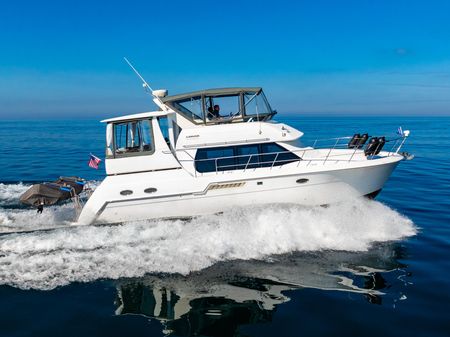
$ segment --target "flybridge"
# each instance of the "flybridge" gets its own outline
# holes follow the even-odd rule
[[[141,80],[143,84],[144,89],[152,95],[154,103],[163,111],[174,112],[178,114],[190,124],[199,125],[205,125],[244,122],[265,121],[270,121],[277,112],[271,108],[267,100],[261,87],[245,87],[227,88],[209,89],[176,95],[168,96],[168,91],[164,89],[154,91],[143,77],[125,57],[126,62]]]
[[[262,121],[266,122],[272,119],[277,112],[271,108],[261,88],[233,88],[211,89],[164,97],[158,96],[159,101],[157,103],[163,104],[166,109],[159,111],[146,112],[106,119],[101,121],[107,123],[134,119],[136,120],[140,119],[166,116],[170,114],[177,114],[193,126],[200,125],[213,125],[244,122],[253,122]],[[157,93],[162,92],[167,93],[167,90],[156,90]]]
[[[161,98],[161,101],[171,109],[175,111],[195,124],[205,124],[207,125],[216,124],[261,121],[268,121],[277,113],[270,106],[261,87],[240,87],[238,88],[231,88],[209,89],[171,96]]]

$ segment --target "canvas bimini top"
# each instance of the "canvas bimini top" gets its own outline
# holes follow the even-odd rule
[[[276,113],[270,106],[261,87],[239,87],[235,88],[223,88],[203,90],[163,97],[160,98],[162,102],[191,121],[196,124],[208,124],[229,123],[255,121],[266,121],[272,118]]]
[[[248,92],[258,93],[263,89],[260,87],[237,87],[233,88],[218,88],[201,90],[169,96],[163,97],[162,100],[164,103],[176,101],[188,98],[196,97],[201,96],[216,96],[233,95],[237,95]]]

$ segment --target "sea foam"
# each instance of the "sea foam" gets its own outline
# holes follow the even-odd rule
[[[6,184],[0,183],[0,206],[2,206],[10,204],[17,203],[20,197],[20,195],[24,193],[31,185],[21,184],[23,183],[13,184]]]
[[[0,284],[6,284],[22,288],[50,289],[76,281],[85,282],[103,278],[115,279],[125,277],[137,277],[156,272],[185,274],[205,268],[221,261],[233,260],[266,259],[271,255],[302,251],[332,250],[367,251],[374,242],[398,240],[416,234],[416,228],[412,221],[379,202],[361,199],[328,207],[303,207],[296,205],[257,206],[245,209],[239,208],[227,211],[221,214],[197,217],[190,220],[131,222],[113,226],[84,226],[55,229],[50,231],[13,234],[3,234],[0,238]],[[70,215],[66,204],[62,209],[56,207],[43,211],[49,213],[43,221],[33,211],[16,210],[16,214],[6,213],[10,220],[9,226],[14,226],[14,221],[31,222],[38,226],[64,224],[64,215]]]

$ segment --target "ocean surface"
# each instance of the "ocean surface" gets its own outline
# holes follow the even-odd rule
[[[306,117],[290,115],[276,118],[304,131],[304,144],[319,138],[350,136],[356,132],[393,136],[399,125],[412,132],[403,149],[415,155],[414,160],[401,162],[375,201],[359,199],[327,207],[310,207],[273,205],[226,211],[222,214],[198,217],[190,220],[132,222],[114,226],[69,227],[74,212],[70,205],[47,207],[41,215],[19,204],[18,197],[34,182],[54,180],[62,175],[85,177],[95,187],[104,177],[104,165],[97,171],[87,167],[89,153],[104,157],[104,124],[89,120],[51,121],[0,121],[0,336],[339,336],[450,336],[450,118],[403,117]],[[41,232],[35,229],[59,226],[65,227]],[[18,229],[32,232],[12,233]]]

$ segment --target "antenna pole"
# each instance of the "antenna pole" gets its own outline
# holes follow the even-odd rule
[[[125,56],[124,59],[126,62],[131,68],[135,73],[142,81],[143,82],[145,87],[148,87],[153,93],[153,90],[146,81],[134,67]]]
[[[159,97],[154,94],[153,95],[153,90],[150,86],[146,81],[134,67],[129,60],[125,57],[124,58],[125,62],[128,64],[135,73],[141,80],[143,83],[143,85],[144,87],[149,89],[154,99],[154,101],[156,104],[155,100],[157,100],[161,109],[165,110],[166,109],[165,106],[160,97]]]

